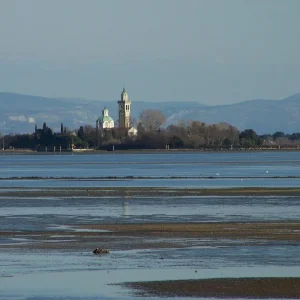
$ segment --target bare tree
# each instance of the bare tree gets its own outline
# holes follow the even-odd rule
[[[164,115],[163,115],[161,111],[157,110],[148,109],[141,112],[139,119],[139,121],[143,127],[146,131],[156,131],[165,123],[166,119]]]
[[[136,127],[137,126],[137,122],[136,118],[135,118],[132,116],[130,116],[130,126]]]
[[[204,122],[198,121],[190,121],[186,126],[187,131],[189,136],[191,137],[197,135],[195,136],[199,136],[203,137],[205,133],[205,130],[206,126]]]

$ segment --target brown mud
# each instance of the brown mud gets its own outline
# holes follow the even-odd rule
[[[165,281],[143,282],[127,283],[123,284],[127,287],[133,288],[139,296],[179,297],[204,297],[227,298],[273,298],[282,299],[286,298],[293,299],[300,299],[300,278],[228,278],[220,279],[216,279],[187,280]]]
[[[46,231],[0,231],[0,238],[24,238],[31,241],[27,243],[17,244],[4,244],[0,245],[0,249],[21,249],[36,250],[40,249],[70,251],[88,251],[96,247],[100,247],[115,250],[150,249],[163,248],[181,248],[200,245],[205,241],[206,245],[221,245],[225,239],[227,244],[238,240],[241,244],[248,245],[260,244],[261,242],[274,241],[300,244],[300,222],[263,222],[241,223],[229,222],[227,223],[162,223],[140,224],[113,224],[83,225],[71,227],[69,229]],[[73,231],[78,229],[82,231]]]
[[[152,188],[144,187],[116,187],[118,188],[110,187],[100,188],[96,187],[90,188],[46,188],[25,188],[21,187],[15,188],[8,188],[2,187],[0,190],[0,196],[17,197],[64,197],[72,197],[85,196],[92,197],[115,196],[122,196],[126,197],[135,196],[211,196],[300,196],[300,188],[286,188],[282,187],[272,188],[249,187],[235,188],[175,188],[177,189],[170,188],[150,187]]]

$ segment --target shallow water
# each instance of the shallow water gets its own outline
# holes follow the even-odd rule
[[[58,154],[36,155],[0,155],[0,187],[113,187],[146,187],[195,188],[244,187],[300,187],[300,178],[292,178],[300,175],[300,152],[208,152],[174,153],[170,152],[162,153],[117,154],[112,152],[107,154],[98,154],[62,155]],[[24,177],[55,177],[50,180],[25,180]],[[109,179],[109,177],[147,177],[143,179]],[[58,179],[64,177],[69,177],[81,179],[77,180]],[[10,177],[21,177],[17,180],[11,180]],[[104,177],[95,181],[94,177]],[[158,177],[166,177],[164,178],[154,179]],[[177,176],[181,179],[172,178]]]
[[[4,299],[75,299],[80,296],[86,299],[131,299],[130,291],[122,287],[108,284],[139,280],[184,279],[222,277],[265,276],[300,276],[300,261],[297,244],[279,241],[242,242],[229,240],[198,240],[195,247],[195,240],[186,241],[189,247],[176,249],[134,250],[113,250],[109,256],[94,256],[91,251],[67,252],[40,250],[31,251],[18,250],[18,245],[36,242],[28,237],[21,236],[23,231],[53,230],[71,233],[62,240],[73,240],[72,232],[79,230],[75,227],[65,224],[122,223],[147,222],[218,221],[241,220],[245,221],[262,220],[291,220],[300,218],[299,197],[210,197],[134,197],[129,200],[117,197],[104,198],[34,198],[30,199],[0,197],[0,229],[19,231],[18,237],[0,239],[0,243],[15,245],[12,250],[1,249],[0,258],[0,296],[4,295]],[[60,234],[52,236],[51,242],[59,242]]]
[[[244,187],[300,187],[300,178],[233,178],[193,179],[183,178],[185,179],[136,179],[114,180],[91,180],[93,179],[75,180],[49,179],[45,180],[0,180],[0,187],[31,188],[53,188],[57,187],[61,188],[66,187],[96,187],[100,188],[105,187],[140,187],[185,188],[221,188]]]
[[[72,227],[64,226],[68,224],[77,225],[84,224],[115,223],[190,222],[228,222],[235,221],[239,222],[262,221],[291,221],[300,219],[300,196],[269,196],[265,197],[259,196],[209,196],[177,197],[171,197],[132,197],[128,198],[120,197],[73,197],[69,198],[49,197],[32,198],[0,197],[0,229],[5,230],[52,230],[73,231]]]
[[[140,281],[174,279],[189,279],[235,277],[253,277],[300,276],[299,266],[299,261],[294,261],[291,252],[297,253],[297,249],[292,250],[287,254],[288,245],[277,249],[270,245],[259,247],[245,247],[213,248],[174,250],[171,257],[167,256],[169,252],[163,250],[154,252],[140,251],[125,251],[113,253],[113,258],[95,257],[88,253],[66,255],[58,254],[37,254],[29,255],[19,254],[11,266],[11,255],[0,254],[2,273],[0,291],[0,295],[14,297],[20,295],[25,299],[35,299],[29,297],[36,297],[43,300],[47,296],[51,299],[77,299],[77,297],[100,299],[132,299],[131,292],[121,287],[109,284],[127,281]],[[162,261],[158,258],[163,252],[168,258]],[[9,271],[5,274],[6,260]],[[284,261],[285,259],[291,263],[287,266]],[[269,264],[266,264],[263,258],[267,258]],[[244,256],[237,255],[242,251]],[[254,259],[260,257],[259,262]]]
[[[121,154],[113,153],[93,155],[89,154],[71,155],[47,154],[49,155],[0,155],[0,162],[1,172],[0,177],[21,177],[25,176],[58,177],[69,177],[125,176],[214,176],[218,173],[221,176],[290,176],[299,175],[300,167],[300,156],[299,152],[206,152],[177,153],[168,152],[164,153],[151,153]]]
[[[98,154],[62,155],[58,154],[36,155],[0,155],[0,178],[7,178],[7,180],[0,180],[0,187],[112,187],[149,187],[153,186],[160,187],[185,188],[250,187],[300,187],[300,178],[292,178],[300,175],[300,152],[208,152],[174,153],[170,152],[162,153],[117,154],[112,152],[107,154]],[[43,180],[25,180],[21,177],[53,177],[57,178],[66,177],[81,178],[81,180],[63,180],[59,179]],[[142,177],[148,177],[153,179],[111,179],[107,177],[129,177],[127,176]],[[106,177],[106,179],[99,180],[91,179],[95,177]],[[11,177],[20,177],[20,180],[10,180]],[[183,177],[180,179],[173,179],[169,177]],[[157,177],[166,177],[162,179],[154,179]],[[201,178],[190,178],[188,177],[203,177]],[[292,177],[290,178],[277,178],[279,177]]]
[[[10,245],[9,249],[2,248],[0,252],[0,299],[132,299],[131,291],[111,283],[141,280],[190,279],[199,278],[261,276],[300,276],[299,244],[294,242],[272,241],[240,241],[209,239],[186,239],[184,248],[141,250],[112,250],[109,256],[94,256],[90,249],[70,252],[55,250],[21,250],[22,245],[36,242],[37,234],[25,237],[22,232],[39,231],[57,231],[47,240],[48,244],[74,240],[74,232],[80,230],[75,226],[81,224],[166,222],[287,221],[300,220],[300,197],[240,197],[209,196],[195,197],[74,197],[70,198],[52,197],[28,198],[6,197],[0,195],[0,231],[10,231],[19,232],[12,238],[0,236],[0,246]],[[300,187],[300,178],[270,178],[274,176],[300,176],[300,152],[265,152],[245,153],[200,153],[120,154],[112,153],[100,155],[0,155],[0,177],[45,176],[62,176],[83,177],[106,176],[214,176],[223,178],[209,179],[165,179],[109,180],[105,181],[87,180],[0,180],[0,186],[11,187],[31,187],[35,188],[65,186],[83,187],[122,186],[204,187],[281,186]],[[245,178],[248,176],[263,176],[268,178]],[[238,179],[224,178],[237,175]],[[174,244],[183,242],[173,239]],[[62,236],[60,232],[68,233]]]

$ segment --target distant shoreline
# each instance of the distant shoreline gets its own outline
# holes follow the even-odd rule
[[[162,149],[139,149],[117,150],[107,150],[85,149],[78,149],[71,151],[67,150],[59,151],[39,151],[28,149],[10,149],[0,150],[0,155],[7,154],[27,154],[46,155],[44,154],[53,155],[62,155],[85,154],[103,154],[120,153],[127,154],[152,153],[150,154],[159,153],[205,153],[220,152],[225,153],[248,152],[285,152],[300,151],[300,148],[292,148],[288,147],[276,148],[263,148],[235,148],[231,149],[223,148],[213,148],[191,149],[168,149],[170,150]]]

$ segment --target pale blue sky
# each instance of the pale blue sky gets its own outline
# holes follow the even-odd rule
[[[278,99],[300,92],[300,0],[133,0],[0,0],[0,91],[6,91],[53,97],[74,97],[116,101],[125,83],[132,101],[196,101],[206,104],[224,104],[259,98]]]

